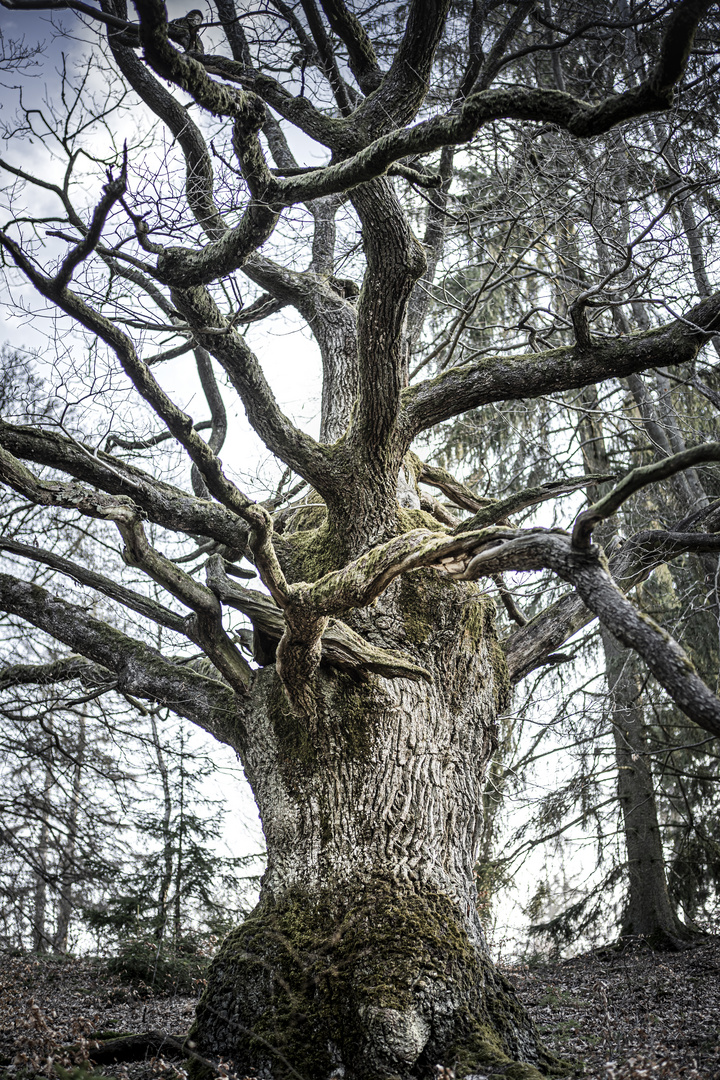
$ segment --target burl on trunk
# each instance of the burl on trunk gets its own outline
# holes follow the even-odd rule
[[[480,827],[481,792],[486,766],[494,746],[496,714],[506,706],[509,689],[504,658],[495,638],[493,602],[472,583],[453,583],[433,570],[406,575],[373,607],[357,614],[365,634],[382,647],[402,647],[433,673],[433,684],[343,674],[322,667],[316,681],[317,717],[314,725],[299,723],[271,666],[260,673],[251,717],[238,746],[260,810],[269,851],[258,907],[227,940],[213,964],[192,1035],[203,1055],[231,1060],[240,1076],[330,1078],[430,1077],[439,1063],[463,1075],[535,1076],[550,1063],[511,987],[491,964],[477,912],[473,870]]]

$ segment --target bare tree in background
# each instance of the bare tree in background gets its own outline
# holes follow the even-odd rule
[[[673,297],[640,332],[617,332],[610,313],[633,302],[661,259],[644,268],[633,259],[664,211],[647,195],[631,242],[610,246],[608,269],[584,268],[586,249],[568,220],[564,264],[573,267],[573,302],[536,326],[537,290],[514,290],[515,320],[505,325],[492,305],[510,274],[438,317],[430,308],[450,222],[461,214],[474,237],[498,219],[492,193],[465,210],[452,200],[452,183],[478,145],[508,189],[529,177],[507,168],[510,147],[525,139],[529,164],[541,171],[533,136],[553,131],[578,169],[599,136],[672,107],[677,91],[692,103],[713,78],[717,19],[708,0],[630,4],[609,15],[606,3],[412,3],[350,8],[340,0],[237,11],[230,0],[217,0],[215,25],[203,31],[203,51],[182,52],[161,0],[136,0],[137,23],[120,0],[1,0],[10,9],[67,9],[104,34],[80,84],[64,71],[62,93],[23,113],[7,136],[41,139],[64,166],[63,180],[30,174],[17,147],[2,156],[8,208],[0,238],[18,304],[27,304],[28,287],[87,337],[87,354],[58,383],[58,410],[43,422],[0,424],[0,477],[11,490],[8,518],[23,525],[0,545],[22,572],[0,574],[0,607],[68,647],[64,664],[7,667],[3,683],[79,678],[169,707],[237,750],[257,799],[269,851],[258,909],[227,940],[213,966],[192,1034],[199,1053],[263,1076],[421,1077],[442,1062],[464,1075],[524,1066],[527,1078],[550,1064],[530,1021],[490,961],[478,917],[472,872],[480,837],[483,777],[514,682],[534,669],[595,615],[622,644],[637,651],[680,709],[708,732],[720,735],[720,704],[677,643],[625,597],[623,589],[678,552],[719,550],[711,502],[688,527],[648,529],[608,563],[591,533],[641,487],[720,457],[720,443],[705,441],[633,473],[579,516],[572,531],[515,528],[507,516],[600,479],[580,472],[494,498],[423,462],[410,448],[436,425],[484,405],[534,399],[669,365],[692,365],[719,325],[720,295]],[[315,338],[322,365],[321,427],[315,439],[283,413],[244,331],[290,306]],[[475,583],[511,571],[550,571],[573,588],[566,598],[498,644],[493,600]],[[219,458],[229,425],[217,370],[240,401],[253,430],[289,474],[276,494],[256,503],[239,484],[239,469]],[[180,407],[159,365],[192,354],[210,417],[202,423]],[[507,267],[526,259],[546,282],[541,308],[550,310],[558,297],[541,259],[546,228],[533,229]],[[67,548],[91,518],[108,567],[90,571]],[[75,581],[85,602],[27,578],[33,565]],[[190,492],[179,473],[160,473],[169,446],[182,448],[192,464]],[[479,312],[485,316],[485,341],[473,353],[464,334]],[[243,558],[252,564],[267,592],[241,586]],[[247,661],[237,611],[251,620],[253,663]],[[111,143],[128,114],[135,120],[125,152]],[[293,146],[310,144],[324,164],[299,164]],[[455,516],[420,484],[437,489],[470,517]],[[108,137],[103,157],[86,133],[91,122]],[[498,267],[508,255],[506,245],[485,252]],[[55,514],[52,545],[44,541],[45,515]],[[121,534],[123,567],[113,553],[113,529]],[[577,63],[563,67],[564,50],[572,45]],[[146,406],[161,425],[148,432]]]

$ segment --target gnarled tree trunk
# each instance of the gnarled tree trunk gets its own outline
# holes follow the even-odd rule
[[[453,585],[434,572],[417,572],[388,593],[372,614],[378,644],[403,646],[434,674],[433,684],[346,675],[321,668],[316,685],[318,712],[314,728],[300,726],[271,667],[260,673],[240,749],[261,812],[268,848],[268,864],[257,909],[226,941],[212,967],[192,1036],[204,1055],[232,1060],[240,1075],[366,1078],[430,1076],[437,1062],[456,1069],[459,1076],[516,1069],[512,1076],[537,1076],[535,1069],[516,1062],[546,1063],[532,1025],[509,985],[491,964],[477,913],[472,871],[477,854],[483,777],[495,740],[495,719],[507,700],[508,686],[504,659],[495,639],[493,605],[473,584]]]

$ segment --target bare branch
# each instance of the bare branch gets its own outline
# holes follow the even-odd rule
[[[408,440],[421,431],[462,412],[493,401],[519,400],[583,386],[611,377],[624,376],[659,365],[687,363],[695,358],[701,346],[712,337],[720,322],[720,292],[694,306],[685,316],[663,327],[644,333],[596,343],[588,349],[576,346],[510,357],[484,357],[472,363],[450,369],[435,378],[405,390],[403,394],[404,416],[401,420],[407,433]]]
[[[226,679],[238,690],[246,689],[252,681],[248,665],[229,640],[222,626],[221,609],[214,594],[149,545],[142,526],[138,507],[126,497],[94,493],[76,485],[52,481],[40,481],[23,465],[5,450],[0,448],[0,479],[39,505],[60,506],[76,509],[88,516],[114,522],[125,542],[124,558],[126,562],[141,568],[154,580],[194,612],[195,618],[189,625],[163,608],[118,586],[98,575],[84,574],[66,560],[60,560],[48,553],[45,558],[37,559],[93,586],[144,615],[185,635],[199,644]]]
[[[417,472],[417,480],[437,488],[452,502],[459,507],[475,512],[495,504],[496,500],[478,496],[469,488],[454,477],[448,471],[421,461],[416,455],[410,453],[408,457]]]
[[[528,621],[527,617],[521,612],[512,595],[505,585],[503,577],[499,573],[491,576],[503,604],[510,618],[521,627],[527,625]]]
[[[511,681],[515,684],[545,662],[546,658],[595,617],[577,593],[573,592],[563,597],[531,620],[526,626],[508,636],[503,643]],[[654,569],[669,560],[688,551],[717,551],[720,546],[719,534],[683,532],[679,528],[675,531],[649,530],[639,533],[624,542],[609,560],[609,570],[616,584],[623,592],[627,592],[648,578]]]
[[[184,636],[189,636],[187,620],[155,601],[119,584],[112,579],[77,564],[72,561],[47,550],[10,539],[0,538],[0,549],[8,552],[46,565],[70,577],[79,583],[94,589],[118,603],[152,621]]]
[[[283,576],[270,543],[272,525],[268,513],[252,501],[225,477],[221,462],[194,429],[191,418],[176,406],[154,378],[147,365],[138,357],[131,340],[106,318],[91,308],[79,297],[66,288],[58,289],[51,280],[37,270],[15,242],[0,232],[0,242],[39,292],[106,342],[115,352],[123,368],[135,387],[161,418],[200,471],[211,493],[255,530],[256,544],[255,556],[260,560],[258,566],[272,592],[282,591]],[[274,399],[259,368],[242,338],[234,334],[243,360],[245,380],[242,384],[247,393],[247,373],[251,373],[266,392],[263,403],[269,409]],[[303,445],[318,447],[312,440],[298,432],[295,439]],[[267,417],[262,417],[263,426],[268,431],[273,431]],[[282,415],[275,405],[273,420]],[[258,413],[256,400],[252,398],[253,412]],[[219,313],[213,304],[213,313],[220,320]],[[285,421],[285,430],[292,427]],[[203,295],[207,304],[212,302]]]
[[[109,452],[115,447],[128,451],[147,449],[173,438],[172,432],[164,431],[153,436],[149,436],[144,439],[127,439],[111,434],[107,438],[105,444],[105,451]],[[196,431],[201,431],[212,427],[212,421],[204,421],[194,425]]]
[[[125,144],[122,168],[119,176],[114,178],[109,174],[107,183],[104,188],[103,195],[93,214],[92,220],[82,240],[64,258],[58,272],[53,279],[53,286],[58,289],[64,289],[69,282],[75,269],[93,252],[99,242],[109,212],[125,193],[127,181],[127,144]]]
[[[114,34],[108,32],[108,41],[118,66],[133,88],[150,109],[166,124],[182,149],[186,162],[186,193],[189,206],[196,220],[211,238],[219,238],[228,229],[213,198],[213,169],[210,155],[201,132],[188,113],[152,74],[131,49],[123,46]]]
[[[77,680],[87,687],[105,687],[109,690],[115,689],[116,681],[114,674],[105,668],[96,664],[82,656],[73,655],[42,664],[13,664],[0,669],[0,692],[20,686],[34,685],[46,686],[61,682]]]
[[[329,82],[342,115],[347,116],[352,112],[352,106],[345,83],[340,74],[333,50],[314,0],[301,0],[303,10],[318,50],[319,65]]]
[[[539,531],[499,538],[495,545],[487,546],[468,558],[466,568],[456,576],[471,579],[506,570],[536,570],[549,568],[573,585],[588,608],[594,612],[615,637],[628,647],[636,650],[679,708],[698,725],[712,734],[720,736],[720,702],[697,674],[691,661],[679,645],[647,615],[639,612],[616,585],[602,564],[599,550],[594,548],[584,551],[574,550],[568,535]]]
[[[106,25],[120,29],[125,29],[131,25],[128,21],[109,14],[79,0],[0,0],[1,6],[11,10],[73,10],[90,17]]]
[[[165,527],[177,529],[189,535],[207,536],[235,550],[244,551],[247,544],[248,527],[226,508],[194,497],[174,486],[156,479],[137,467],[54,432],[45,431],[36,426],[16,426],[0,421],[0,445],[16,457],[52,467],[109,493],[130,498],[139,505],[151,520]]]
[[[720,461],[720,443],[705,443],[649,465],[636,468],[631,472],[612,490],[581,513],[576,520],[573,530],[572,538],[573,546],[579,549],[586,549],[590,548],[592,533],[595,525],[614,515],[622,504],[633,494],[648,485],[671,476],[702,462]]]
[[[347,47],[350,67],[360,87],[366,95],[378,88],[382,80],[382,75],[372,43],[360,21],[347,7],[343,0],[321,0],[323,9],[333,30]]]
[[[473,517],[462,522],[454,529],[455,534],[483,528],[500,522],[523,509],[581,490],[588,486],[609,481],[615,478],[609,474],[593,474],[589,473],[581,477],[550,481],[544,484],[531,487],[499,500],[493,500],[492,504],[481,508]]]
[[[237,710],[233,691],[223,683],[204,677],[164,659],[159,652],[92,617],[83,608],[67,603],[38,586],[0,573],[0,609],[20,617],[116,675],[118,691],[157,701],[190,720],[222,741],[233,744],[235,719]]]

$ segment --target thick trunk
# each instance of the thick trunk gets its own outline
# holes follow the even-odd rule
[[[622,810],[627,858],[627,891],[622,926],[622,936],[640,936],[659,947],[674,947],[687,932],[674,912],[668,892],[662,843],[658,821],[655,794],[645,735],[645,718],[634,656],[605,631],[603,635],[608,681],[612,699],[613,728],[618,776],[618,796]]]
[[[232,1060],[240,1076],[338,1078],[349,1080],[431,1076],[438,1062],[456,1069],[459,1076],[515,1069],[512,1076],[538,1076],[534,1068],[512,1062],[547,1063],[532,1025],[506,981],[492,967],[478,918],[472,872],[477,852],[484,771],[495,742],[495,718],[508,696],[504,660],[495,640],[492,603],[472,585],[451,585],[432,572],[412,573],[371,612],[375,643],[403,647],[434,672],[433,685],[369,677],[361,680],[322,669],[316,687],[318,714],[314,730],[292,713],[272,668],[259,676],[258,701],[241,754],[262,815],[269,859],[258,908],[226,941],[212,967],[193,1035],[202,1054]]]

